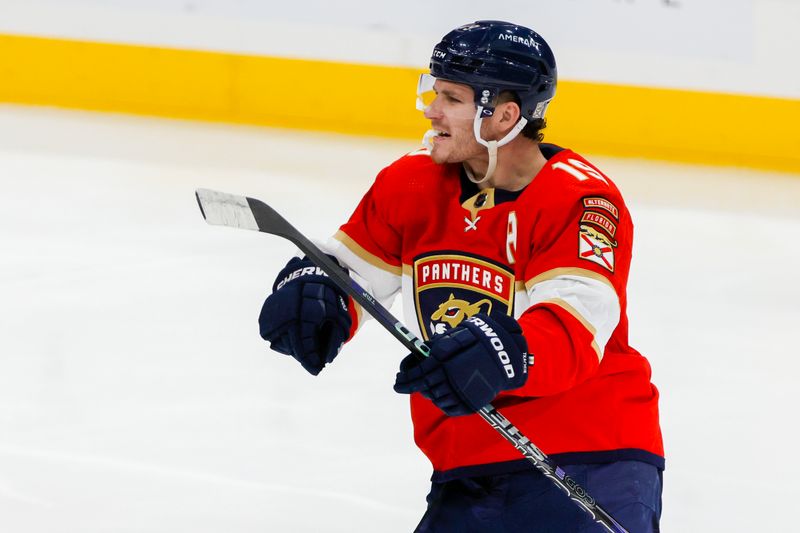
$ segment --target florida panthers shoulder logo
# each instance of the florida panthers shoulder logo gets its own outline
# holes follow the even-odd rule
[[[610,201],[602,197],[585,197],[582,202],[585,209],[580,220],[579,231],[579,258],[591,261],[612,272],[615,268],[614,249],[617,245],[616,236],[619,217],[619,209]]]
[[[490,314],[494,313],[513,314],[514,274],[507,266],[482,258],[461,253],[435,252],[417,257],[414,262],[413,275],[414,292],[418,321],[425,340],[436,334],[440,334],[478,313]]]

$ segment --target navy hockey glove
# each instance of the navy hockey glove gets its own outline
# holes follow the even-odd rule
[[[440,335],[435,336],[428,342],[430,356],[421,360],[417,354],[409,354],[401,363],[394,387],[395,391],[405,394],[419,392],[430,400],[449,416],[456,416],[474,413],[490,402],[502,391],[521,387],[527,379],[527,344],[518,321],[504,315],[493,318],[481,313],[467,319],[457,326]]]
[[[295,257],[291,259],[284,269],[279,273],[273,287],[273,292],[264,302],[259,318],[260,336],[271,343],[272,350],[292,356],[311,374],[318,375],[325,365],[333,360],[349,336],[352,320],[348,312],[348,296],[332,282],[326,274],[306,258],[300,259]]]

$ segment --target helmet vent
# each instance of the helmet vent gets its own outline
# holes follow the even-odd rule
[[[449,58],[449,67],[456,71],[467,73],[476,73],[483,67],[485,62],[480,59],[471,58],[463,55],[451,54]]]

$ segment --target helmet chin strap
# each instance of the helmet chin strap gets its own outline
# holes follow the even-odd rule
[[[518,135],[528,122],[526,118],[521,117],[513,129],[499,141],[492,140],[488,142],[481,137],[481,126],[483,119],[483,106],[478,106],[476,114],[473,123],[473,131],[477,142],[486,147],[489,155],[489,161],[485,176],[480,179],[476,179],[470,169],[465,164],[464,166],[468,179],[475,184],[483,183],[491,178],[496,168],[497,162],[497,149],[513,140]]]

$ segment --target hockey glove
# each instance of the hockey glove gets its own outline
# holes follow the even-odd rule
[[[273,287],[273,292],[264,302],[259,318],[260,336],[271,343],[272,350],[292,356],[312,375],[318,375],[325,365],[334,359],[349,336],[352,320],[348,312],[348,296],[336,286],[325,273],[306,258],[300,259],[295,257],[291,259],[284,269],[278,275]]]
[[[450,416],[472,414],[490,402],[502,391],[521,387],[527,379],[527,344],[519,324],[513,318],[503,315],[493,318],[481,313],[470,318],[441,335],[434,336],[428,343],[430,356],[421,360],[417,354],[409,354],[401,363],[394,387],[395,391],[404,394],[419,392]]]

